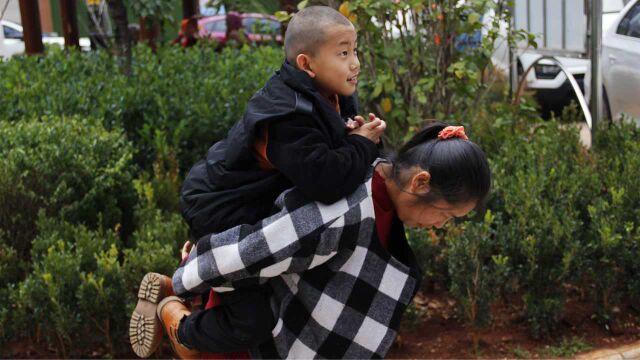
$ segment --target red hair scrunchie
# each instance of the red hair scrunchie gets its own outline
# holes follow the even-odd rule
[[[447,126],[438,133],[438,139],[443,140],[449,139],[452,138],[460,138],[468,141],[468,137],[465,133],[464,128],[463,126]]]

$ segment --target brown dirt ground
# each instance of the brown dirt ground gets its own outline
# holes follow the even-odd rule
[[[540,358],[549,357],[548,353],[549,347],[558,346],[561,339],[579,337],[593,349],[615,347],[631,343],[640,339],[640,314],[628,306],[618,312],[618,325],[608,331],[593,319],[594,310],[592,306],[579,300],[578,296],[568,299],[565,306],[565,313],[555,336],[544,340],[536,340],[531,337],[528,325],[522,314],[523,305],[514,300],[509,306],[500,303],[493,307],[494,323],[479,333],[479,354],[474,354],[471,331],[458,320],[456,312],[456,301],[445,291],[436,291],[426,295],[420,292],[415,299],[416,307],[423,313],[419,318],[404,321],[401,327],[400,334],[387,357],[393,358],[448,359],[484,358],[491,359],[514,358],[528,353],[530,358]]]
[[[420,292],[414,300],[420,315],[411,319],[404,319],[398,338],[387,357],[402,359],[412,358],[427,359],[458,359],[481,358],[493,359],[514,358],[527,354],[532,358],[550,357],[544,353],[552,346],[557,345],[562,338],[581,337],[592,349],[621,346],[640,340],[640,315],[637,310],[627,307],[621,309],[618,315],[620,325],[610,331],[606,330],[593,319],[594,308],[576,297],[567,300],[565,313],[555,337],[543,340],[535,340],[530,336],[528,325],[522,315],[522,304],[513,299],[509,305],[499,303],[493,308],[494,322],[491,326],[481,331],[479,337],[479,354],[474,353],[470,330],[463,325],[456,315],[456,302],[447,291],[436,290],[427,294]],[[6,348],[0,351],[1,357],[18,358],[54,358],[59,357],[53,349],[48,349],[44,344],[35,344],[23,338],[22,340],[10,342]],[[170,358],[172,353],[165,340],[163,347],[153,358]],[[128,347],[127,349],[114,349],[118,358],[136,358]],[[96,349],[89,357],[96,358],[104,357],[106,349]]]

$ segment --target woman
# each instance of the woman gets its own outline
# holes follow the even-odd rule
[[[418,133],[389,161],[382,160],[373,165],[369,178],[353,194],[331,205],[307,202],[294,188],[283,193],[276,202],[278,213],[254,225],[243,225],[200,239],[185,264],[173,275],[173,290],[182,297],[205,292],[212,288],[217,292],[230,291],[259,283],[268,283],[272,291],[272,308],[275,321],[272,337],[249,351],[252,357],[273,358],[361,358],[384,357],[393,342],[403,313],[419,288],[421,273],[413,253],[406,240],[404,226],[419,228],[441,227],[451,218],[464,216],[487,196],[490,186],[490,171],[485,155],[477,145],[469,141],[462,128],[439,123],[429,126]],[[167,329],[172,329],[173,348],[187,350],[197,334],[185,334],[178,331],[181,318],[188,312],[179,298],[169,296],[158,305],[158,314]]]

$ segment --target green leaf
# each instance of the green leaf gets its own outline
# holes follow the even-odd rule
[[[302,10],[302,9],[306,8],[309,2],[309,0],[304,0],[300,2],[297,6],[298,10]]]
[[[377,82],[375,86],[373,91],[371,95],[372,98],[376,98],[382,93],[383,89],[383,85],[381,82]]]
[[[473,13],[468,16],[468,23],[470,24],[474,24],[478,22],[480,18],[480,15],[477,13]]]
[[[276,11],[274,15],[279,22],[286,22],[290,20],[292,16],[293,15],[285,11]]]

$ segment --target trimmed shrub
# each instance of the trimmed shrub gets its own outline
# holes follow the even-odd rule
[[[16,305],[11,314],[13,331],[17,334],[31,338],[35,342],[44,341],[54,347],[59,357],[83,356],[86,346],[106,347],[111,354],[113,337],[122,339],[126,323],[124,275],[119,264],[116,244],[118,236],[112,231],[92,231],[81,225],[75,225],[41,217],[38,222],[39,234],[34,241],[32,252],[33,270],[12,294],[12,303]],[[78,341],[77,334],[90,333],[95,336]]]
[[[596,181],[594,168],[579,143],[577,131],[560,128],[555,122],[540,125],[525,137],[510,137],[505,143],[500,154],[493,159],[494,182],[494,197],[490,208],[503,213],[503,225],[499,227],[497,237],[503,249],[502,253],[510,258],[525,304],[533,335],[538,338],[553,333],[564,309],[563,283],[575,280],[580,276],[582,263],[578,255],[585,232],[586,207],[593,198]]]
[[[491,306],[499,294],[496,289],[500,287],[504,280],[504,276],[507,272],[508,257],[496,253],[498,243],[495,240],[496,227],[500,225],[490,210],[484,214],[483,222],[467,222],[449,227],[447,233],[449,275],[451,279],[450,291],[457,299],[464,320],[471,328],[475,353],[479,352],[479,330],[491,323]]]
[[[94,228],[101,223],[104,227],[113,228],[118,224],[126,223],[134,198],[131,182],[135,170],[131,162],[133,150],[119,131],[109,132],[96,120],[61,117],[44,117],[37,120],[14,122],[0,121],[0,228],[8,245],[17,250],[19,256],[23,257],[28,253],[31,241],[36,235],[36,220],[39,211],[43,210],[46,216],[53,216],[74,223],[81,223]]]
[[[136,289],[143,276],[148,272],[157,272],[171,276],[179,264],[179,251],[184,242],[188,240],[188,228],[179,214],[166,214],[156,209],[145,209],[138,212],[140,227],[132,234],[132,247],[124,250],[124,265],[126,281],[130,290]]]
[[[168,142],[176,151],[179,162],[187,169],[204,155],[210,145],[225,136],[228,128],[242,117],[248,100],[280,66],[285,56],[281,48],[259,47],[226,48],[220,52],[213,44],[204,43],[193,48],[185,49],[175,46],[161,47],[155,54],[146,46],[135,47],[133,56],[132,77],[125,76],[119,71],[117,60],[107,52],[80,53],[52,50],[44,57],[19,57],[0,64],[0,92],[12,95],[0,97],[0,119],[14,121],[51,115],[69,115],[90,116],[103,120],[107,129],[124,128],[128,139],[132,141],[137,149],[136,162],[146,169],[155,159],[154,139],[156,130],[164,130],[168,136]]]
[[[640,186],[640,131],[632,121],[600,127],[594,146],[600,181],[599,195],[588,208],[591,222],[589,237],[585,241],[582,255],[589,269],[589,280],[595,284],[594,295],[599,320],[609,327],[616,321],[613,309],[626,303],[637,304],[640,299],[640,280],[637,275],[640,271],[639,259],[640,251],[640,195],[637,190]]]

